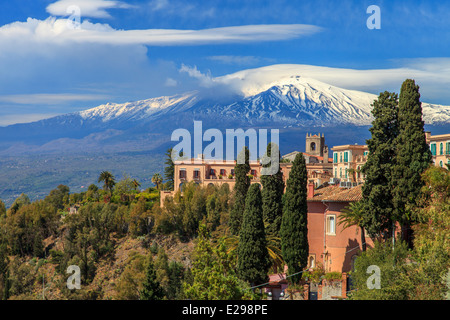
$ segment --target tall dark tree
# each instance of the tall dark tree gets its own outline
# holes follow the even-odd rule
[[[270,267],[269,253],[268,253],[262,213],[262,201],[260,188],[258,184],[252,184],[248,191],[245,203],[245,207],[242,224],[239,235],[237,272],[239,277],[243,280],[248,281],[252,285],[264,283],[268,278],[268,271]]]
[[[301,279],[301,273],[297,274],[307,266],[309,247],[307,235],[308,235],[307,216],[307,173],[305,159],[302,153],[298,153],[295,158],[286,185],[286,190],[283,201],[283,214],[280,233],[281,237],[282,255],[288,267],[288,275],[291,275],[290,280],[291,283],[298,283]]]
[[[2,241],[0,244],[0,282],[2,290],[2,292],[0,292],[0,296],[1,300],[7,300],[8,298],[8,290],[9,290],[8,286],[9,276],[8,267],[9,261],[7,244]]]
[[[157,278],[154,264],[151,253],[149,253],[147,266],[146,273],[146,277],[143,286],[143,288],[140,294],[140,300],[160,300],[164,298],[164,293],[162,288]]]
[[[166,152],[166,156],[164,172],[164,178],[166,181],[165,189],[169,190],[174,190],[174,183],[175,165],[172,159],[172,148],[169,148]]]
[[[241,227],[242,220],[247,192],[250,186],[250,180],[248,174],[250,170],[249,159],[249,151],[247,147],[244,147],[242,151],[239,153],[237,162],[235,166],[235,185],[233,190],[234,196],[234,204],[232,209],[230,213],[229,224],[230,230],[233,235],[238,235]]]
[[[283,179],[283,175],[280,169],[281,158],[278,146],[272,142],[268,144],[263,166],[269,172],[261,175],[261,183],[263,187],[262,192],[262,203],[263,217],[266,224],[266,234],[278,237],[281,225],[282,215],[282,198],[285,185]],[[277,157],[277,160],[272,163],[271,158]],[[271,152],[275,152],[274,156]]]
[[[363,198],[363,207],[364,207],[361,225],[369,234],[372,239],[385,239],[392,236],[393,222],[393,200],[392,196],[393,180],[392,174],[395,163],[395,156],[397,147],[396,140],[399,132],[398,121],[398,94],[385,91],[379,95],[378,99],[374,101],[372,112],[374,120],[370,129],[371,137],[367,142],[369,153],[367,161],[361,170],[365,175],[365,183],[362,188]]]
[[[399,100],[399,113],[398,117],[399,133],[396,143],[397,149],[393,177],[393,199],[395,211],[395,217],[402,227],[402,239],[412,246],[412,233],[411,226],[412,222],[411,211],[409,207],[415,203],[419,196],[421,188],[424,184],[421,178],[422,173],[428,168],[431,163],[432,155],[425,138],[424,129],[424,122],[422,119],[422,108],[420,99],[419,86],[411,79],[406,79],[402,85]]]

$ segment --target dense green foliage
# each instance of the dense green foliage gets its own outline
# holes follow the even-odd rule
[[[237,300],[249,295],[243,290],[247,288],[244,282],[240,281],[235,272],[234,264],[235,258],[228,253],[224,242],[221,238],[215,247],[211,242],[210,236],[205,225],[200,225],[198,238],[194,253],[194,258],[192,271],[192,280],[184,283],[183,287],[184,295],[187,299],[202,300]]]
[[[392,176],[395,163],[395,157],[397,148],[398,124],[398,99],[397,94],[385,91],[379,95],[378,99],[374,101],[372,112],[374,120],[370,129],[371,135],[371,139],[367,140],[369,155],[366,163],[361,170],[365,175],[365,182],[362,188],[364,212],[362,219],[361,224],[372,238],[388,238],[392,236],[393,216],[393,197],[391,191],[393,187],[393,180]]]
[[[257,285],[268,281],[268,271],[270,267],[270,263],[262,213],[262,201],[260,187],[258,184],[252,184],[248,191],[245,203],[245,207],[242,224],[239,235],[239,241],[237,251],[238,255],[237,272],[240,278],[251,283],[253,285]]]
[[[24,194],[17,198],[11,207],[7,210],[0,206],[0,288],[3,298],[14,297],[30,297],[31,289],[42,275],[42,267],[51,262],[55,267],[56,274],[64,275],[69,264],[80,266],[82,285],[89,285],[96,276],[98,264],[101,260],[112,259],[117,241],[128,236],[132,238],[149,235],[151,228],[150,214],[153,205],[159,201],[158,192],[145,192],[137,193],[136,188],[129,184],[129,177],[124,179],[117,183],[115,189],[99,190],[95,185],[91,185],[86,193],[70,194],[68,186],[60,185],[42,200],[32,201]],[[82,296],[89,299],[98,297],[98,293],[70,293],[61,283],[61,291],[73,298]],[[112,193],[112,201],[105,203],[101,195]],[[75,213],[68,212],[70,206],[76,209]],[[57,240],[63,246],[54,247]],[[31,266],[38,261],[36,268]],[[126,193],[127,197],[122,197]]]
[[[450,235],[448,231],[450,227],[450,171],[432,166],[422,174],[424,184],[418,201],[420,205],[412,208],[416,223],[413,226],[415,233],[413,249],[408,249],[407,243],[398,241],[393,245],[391,241],[383,242],[376,242],[375,247],[362,254],[356,259],[355,268],[351,275],[354,285],[351,296],[352,299],[370,299],[435,300],[448,298],[450,294],[448,279],[450,272]],[[371,264],[380,268],[380,289],[370,289],[367,285],[370,275],[366,271]]]
[[[305,159],[302,153],[298,153],[295,158],[286,185],[286,190],[283,201],[283,214],[281,228],[280,232],[281,236],[282,254],[288,267],[288,275],[291,276],[289,279],[291,283],[298,283],[301,278],[301,274],[296,274],[304,269],[307,265],[309,251],[307,219],[307,175]]]
[[[167,198],[163,208],[155,208],[153,216],[156,231],[165,234],[176,233],[182,238],[188,238],[196,236],[200,222],[204,221],[209,231],[214,231],[220,224],[224,224],[228,219],[228,212],[230,197],[230,192],[228,184],[223,184],[221,187],[213,186],[202,187],[192,182],[184,184],[182,196],[180,191],[176,193],[173,198]]]

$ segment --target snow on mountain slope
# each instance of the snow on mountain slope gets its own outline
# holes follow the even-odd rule
[[[120,104],[110,103],[77,113],[85,120],[96,120],[105,123],[113,120],[120,121],[161,120],[169,116],[173,118],[178,114],[189,112],[198,116],[220,118],[229,120],[244,121],[250,124],[271,124],[276,123],[285,127],[294,126],[341,124],[370,125],[372,120],[371,105],[377,96],[373,94],[354,90],[349,90],[336,87],[317,80],[300,76],[288,76],[284,74],[277,78],[262,82],[252,88],[248,86],[242,96],[231,103],[222,103],[205,99],[199,92],[191,92],[167,97],[167,96]],[[423,103],[424,120],[427,124],[446,123],[450,122],[450,107]],[[244,95],[251,91],[254,95]]]
[[[292,125],[315,124],[320,125],[330,123],[349,123],[359,125],[365,125],[370,124],[372,118],[370,105],[376,97],[375,95],[356,91],[341,89],[316,80],[299,76],[291,76],[271,83],[272,86],[267,90],[260,93],[254,96],[248,97],[240,104],[247,105],[248,112],[246,114],[247,117],[255,116],[265,114],[265,116],[274,120],[287,121]]]
[[[168,108],[175,109],[179,111],[191,105],[193,100],[196,101],[195,93],[191,92],[190,93],[182,94],[169,97],[165,96],[132,102],[122,103],[123,104],[115,103],[109,103],[77,113],[85,120],[90,120],[94,119],[106,122],[113,120],[124,120],[137,121],[150,118],[151,116]]]
[[[426,124],[450,123],[450,106],[445,106],[433,104],[426,103],[422,103],[423,116],[423,120],[424,120]]]

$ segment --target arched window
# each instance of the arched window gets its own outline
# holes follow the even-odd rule
[[[309,259],[309,268],[315,268],[315,260],[314,256],[310,256]]]
[[[440,155],[443,155],[444,154],[443,143],[440,143]]]
[[[351,259],[351,271],[354,271],[355,269],[355,263],[358,256],[356,254],[352,256]]]
[[[313,151],[315,151],[316,150],[316,146],[315,142],[311,142],[310,146],[310,150]]]

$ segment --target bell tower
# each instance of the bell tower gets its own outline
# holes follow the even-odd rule
[[[325,139],[324,134],[311,134],[307,133],[306,138],[306,144],[305,153],[312,155],[317,156],[323,157],[324,153],[325,145]]]

